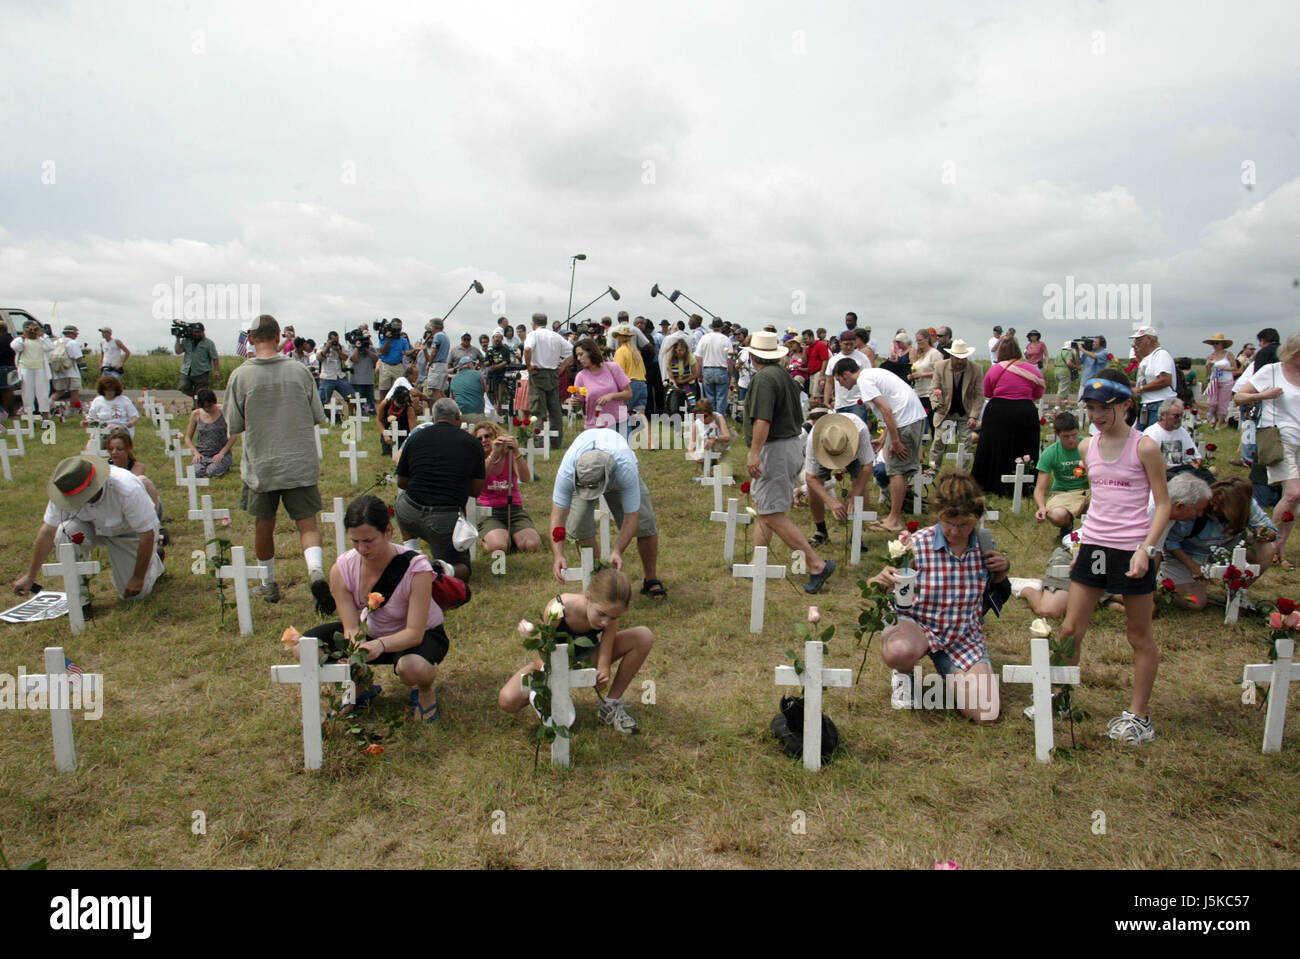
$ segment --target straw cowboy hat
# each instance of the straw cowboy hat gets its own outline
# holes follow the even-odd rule
[[[787,355],[788,349],[779,343],[778,334],[772,331],[759,331],[752,334],[749,350],[752,355],[765,359],[779,359]]]
[[[970,357],[976,350],[961,339],[956,339],[948,349],[949,356],[964,359]]]
[[[835,470],[842,469],[856,458],[859,448],[859,430],[855,423],[846,415],[839,413],[831,413],[821,417],[815,424],[809,441],[813,444],[814,454],[818,463],[824,467]]]
[[[1203,340],[1203,343],[1210,345],[1220,345],[1225,348],[1232,345],[1233,341],[1227,338],[1221,332],[1215,334],[1211,337]]]
[[[107,461],[92,456],[76,456],[62,459],[55,469],[47,486],[48,499],[60,510],[74,511],[95,497],[106,485],[109,474],[109,465]]]

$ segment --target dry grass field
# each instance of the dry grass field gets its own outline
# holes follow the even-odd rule
[[[1103,738],[1105,721],[1127,705],[1132,666],[1121,614],[1101,611],[1085,644],[1077,701],[1092,717],[1075,730],[1078,748],[1046,767],[1035,762],[1026,687],[1004,688],[1002,720],[981,728],[951,714],[891,710],[887,671],[873,647],[858,685],[826,692],[826,708],[841,730],[842,748],[818,776],[783,755],[767,728],[780,696],[772,676],[807,609],[801,576],[770,585],[765,632],[748,633],[749,586],[726,576],[720,525],[706,522],[712,493],[689,481],[694,471],[677,449],[640,454],[660,522],[663,606],[637,595],[623,623],[651,626],[657,643],[628,700],[642,734],[627,739],[595,721],[595,695],[580,691],[571,770],[534,767],[533,716],[502,714],[495,699],[503,680],[526,659],[514,626],[558,590],[545,555],[511,555],[506,577],[492,577],[480,555],[472,604],[447,616],[452,645],[439,682],[443,718],[427,728],[405,719],[378,758],[363,756],[346,735],[326,740],[324,769],[303,772],[297,689],[271,685],[269,667],[291,661],[277,640],[286,625],[314,626],[305,568],[291,524],[283,518],[276,535],[283,603],[253,606],[255,635],[241,638],[231,609],[222,621],[212,580],[189,573],[190,550],[203,548],[200,525],[181,519],[186,504],[151,424],[140,425],[137,450],[164,494],[171,533],[167,576],[144,602],[118,602],[106,574],[95,579],[96,615],[85,635],[70,637],[66,619],[33,626],[0,626],[0,672],[40,671],[42,647],[61,644],[84,670],[105,675],[103,720],[75,722],[79,767],[71,776],[54,772],[48,717],[23,711],[0,714],[0,834],[11,863],[46,856],[52,868],[513,867],[754,868],[926,868],[950,858],[965,868],[1294,868],[1300,860],[1300,729],[1292,715],[1282,755],[1261,756],[1263,710],[1241,704],[1241,665],[1266,658],[1261,619],[1223,626],[1221,605],[1202,613],[1162,609],[1156,631],[1163,658],[1151,706],[1160,738],[1138,749]],[[56,446],[29,445],[5,491],[0,563],[6,583],[25,569],[53,464],[81,446],[80,430],[60,426]],[[851,630],[860,602],[856,580],[881,566],[882,537],[870,534],[861,568],[842,567],[816,601],[840,635],[829,645],[828,666],[858,666]],[[1002,500],[1003,521],[991,526],[1019,576],[1040,576],[1053,540],[1028,511],[1015,518]],[[1016,600],[986,625],[994,666],[1027,661],[1029,610]],[[353,496],[336,431],[325,440],[323,495]],[[546,516],[556,455],[525,490],[525,504],[539,521]],[[378,715],[407,715],[406,691],[385,667]],[[1270,572],[1253,592],[1258,599],[1300,594],[1300,577]],[[213,482],[213,501],[234,510],[239,481],[236,475]],[[369,485],[378,467],[378,438],[370,428],[361,486]],[[230,539],[252,549],[252,523],[237,511]],[[1235,433],[1216,434],[1222,464],[1236,447]],[[655,703],[638,703],[641,679],[654,681]],[[828,553],[843,564],[846,548],[841,527]],[[207,832],[193,834],[193,813],[202,810]],[[640,562],[629,555],[629,572],[639,586]],[[1069,744],[1069,729],[1057,722],[1057,742]],[[1105,816],[1105,834],[1094,833],[1097,810]],[[792,831],[799,810],[807,831]],[[731,458],[743,466],[743,442]]]

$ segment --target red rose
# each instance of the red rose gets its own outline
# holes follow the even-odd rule
[[[751,481],[743,481],[740,487],[740,491],[744,494],[749,495],[751,488]]]
[[[566,538],[567,533],[564,525],[553,528],[552,535],[553,542],[558,543],[563,542]]]
[[[1297,604],[1292,600],[1285,598],[1278,598],[1277,603],[1278,611],[1284,615],[1288,615],[1295,611]]]
[[[1045,426],[1047,423],[1047,419],[1047,417],[1040,418],[1040,426]]]
[[[70,538],[73,543],[80,546],[85,540],[85,533],[78,532],[71,534]]]
[[[1235,565],[1229,564],[1226,569],[1225,574],[1225,579],[1234,579],[1239,577],[1241,572]]]
[[[1283,513],[1282,520],[1285,523],[1289,523],[1294,521],[1295,517],[1293,513],[1289,511]]]
[[[381,755],[384,751],[384,746],[377,744],[370,744],[364,748],[363,752],[367,755]]]
[[[72,405],[74,409],[78,409],[82,408],[82,403],[78,400],[79,401],[74,401]]]
[[[1196,456],[1196,452],[1194,448],[1189,448],[1185,451],[1185,455],[1192,457]]]
[[[1205,449],[1209,452],[1214,452],[1217,448],[1217,444],[1210,443],[1205,445]]]
[[[913,533],[917,532],[919,528],[919,522],[915,521],[909,521],[906,525],[908,532]]]
[[[388,512],[389,516],[394,516],[395,514],[394,508],[390,506],[389,508],[388,506]]]
[[[839,471],[834,474],[834,476],[837,481],[842,480],[844,475],[843,471]]]
[[[1170,578],[1164,578],[1161,583],[1162,588],[1172,593],[1175,589],[1175,582]]]

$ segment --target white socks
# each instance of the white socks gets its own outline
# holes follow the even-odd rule
[[[258,563],[266,568],[266,572],[265,583],[275,583],[275,559],[273,557],[269,559],[259,559]]]
[[[319,546],[315,547],[309,547],[304,550],[304,555],[309,572],[314,571],[323,571],[323,548]]]

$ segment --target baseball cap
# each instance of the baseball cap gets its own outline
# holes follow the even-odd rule
[[[1144,326],[1139,328],[1128,336],[1131,339],[1135,339],[1147,336],[1158,336],[1158,334],[1154,327],[1148,326]]]
[[[1117,403],[1127,399],[1132,399],[1134,395],[1132,389],[1127,385],[1107,378],[1097,377],[1087,381],[1084,387],[1081,398],[1085,402],[1090,400],[1107,404]]]
[[[580,454],[575,465],[575,492],[582,499],[597,501],[606,489],[613,462],[612,454],[602,450],[593,449]]]

